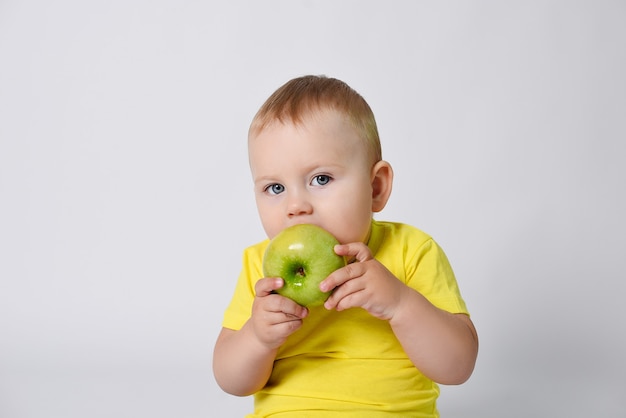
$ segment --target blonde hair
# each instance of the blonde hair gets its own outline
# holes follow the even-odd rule
[[[382,153],[378,131],[373,112],[363,97],[344,82],[337,79],[324,76],[307,75],[290,80],[274,92],[265,102],[254,117],[249,130],[249,137],[257,135],[270,124],[274,122],[301,124],[306,115],[316,111],[330,109],[341,113],[348,117],[354,128],[365,141],[374,162],[382,160]]]

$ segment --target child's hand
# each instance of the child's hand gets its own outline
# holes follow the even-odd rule
[[[354,258],[356,261],[336,271],[327,277],[320,285],[321,291],[328,291],[334,288],[334,291],[324,305],[328,309],[335,309],[339,311],[354,307],[361,307],[377,318],[388,320],[392,318],[408,287],[400,281],[385,267],[379,262],[373,258],[369,249],[365,244],[361,242],[335,246],[335,252],[339,255],[345,256],[349,259]]]
[[[250,319],[254,333],[259,341],[267,347],[272,349],[277,348],[284,343],[288,336],[301,327],[302,323],[302,319],[308,315],[308,310],[289,299],[280,295],[271,292],[282,287],[284,283],[282,279],[278,278],[263,278],[257,282],[255,286],[256,296],[252,308],[252,314]]]

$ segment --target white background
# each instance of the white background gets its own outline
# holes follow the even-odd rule
[[[378,218],[410,223],[432,234],[448,253],[480,335],[481,349],[474,376],[463,386],[442,388],[440,407],[443,417],[626,417],[626,340],[624,317],[626,89],[626,4],[622,1],[439,2],[395,1],[175,1],[171,0],[55,1],[0,0],[0,414],[1,418],[166,417],[239,417],[251,409],[251,399],[227,396],[215,384],[211,370],[212,347],[237,276],[242,248],[265,238],[254,207],[247,164],[246,133],[251,118],[267,96],[288,79],[305,74],[324,74],[345,80],[368,100],[377,116],[385,157],[395,167],[396,179],[390,204]]]

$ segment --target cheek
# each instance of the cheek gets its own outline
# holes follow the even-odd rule
[[[279,220],[275,210],[272,206],[265,203],[261,200],[257,198],[257,209],[261,223],[266,234],[270,239],[277,235],[281,228]]]
[[[356,196],[342,199],[342,204],[329,209],[326,214],[325,218],[328,223],[328,227],[331,231],[341,243],[361,242],[366,239],[370,228],[372,214],[371,210],[371,200],[365,199]]]
[[[280,232],[282,227],[271,219],[265,218],[261,218],[261,222],[264,230],[268,238],[271,239],[273,238]]]

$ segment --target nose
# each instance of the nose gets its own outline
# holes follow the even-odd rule
[[[288,201],[287,206],[288,217],[293,217],[311,214],[313,211],[313,207],[310,201],[306,197],[303,193],[297,193],[291,195]]]

